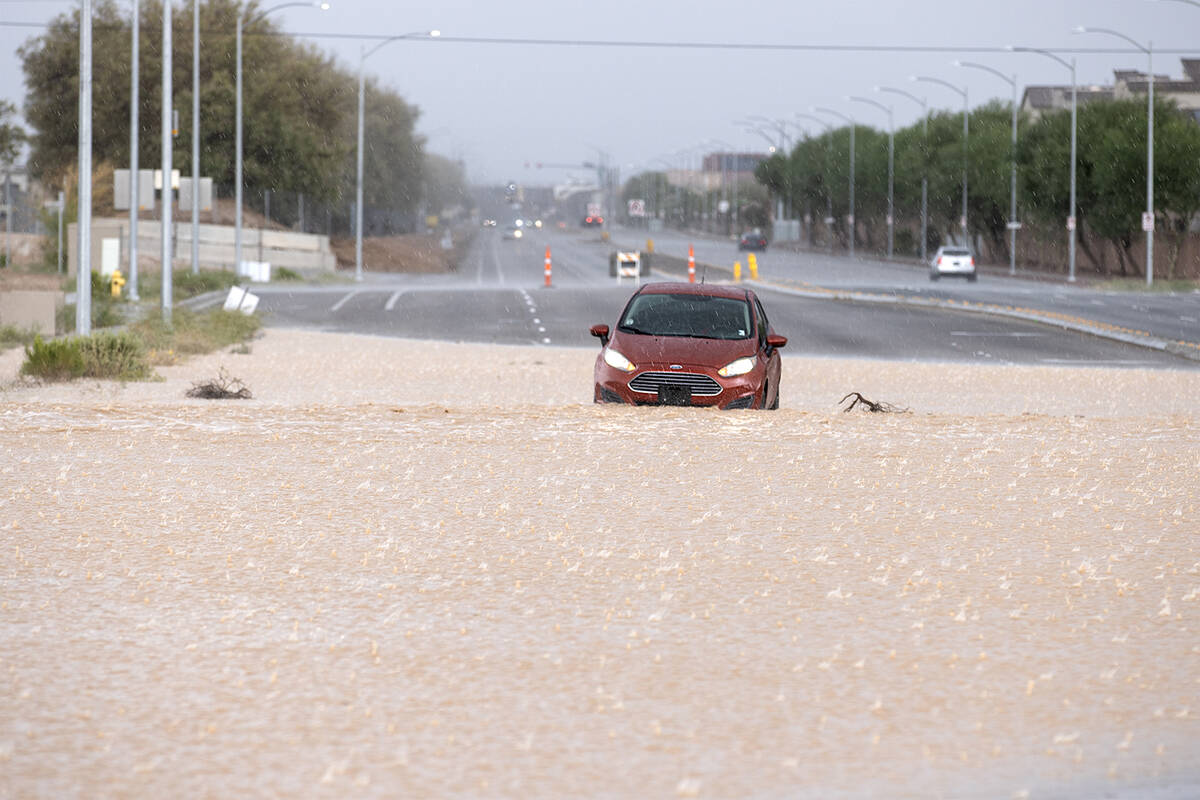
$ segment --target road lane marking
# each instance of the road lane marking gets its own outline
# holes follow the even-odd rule
[[[1117,366],[1139,366],[1154,365],[1155,362],[1146,360],[1124,359],[1097,359],[1093,360],[1085,359],[1069,359],[1041,358],[1038,363],[1065,365],[1094,365]]]
[[[354,290],[344,296],[330,308],[330,313],[335,313],[341,309],[348,301],[359,293],[359,290]]]
[[[1198,321],[1197,318],[1189,316],[1179,316],[1180,321],[1194,323]]]
[[[990,332],[968,331],[951,331],[950,336],[967,337],[997,337],[1020,338],[1036,338],[1044,336],[1044,334],[1032,332]]]
[[[403,290],[398,290],[391,295],[385,305],[385,311],[392,311],[394,308],[397,301],[404,292]]]

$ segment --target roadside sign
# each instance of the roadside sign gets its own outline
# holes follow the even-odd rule
[[[1153,232],[1155,228],[1154,214],[1151,212],[1144,212],[1142,216],[1142,230],[1148,233]]]
[[[1009,230],[1019,230],[1024,226],[1018,221],[1014,221],[1007,223],[1006,228]]]
[[[718,204],[718,211],[723,214],[728,213],[731,207],[729,201],[721,200]]]
[[[632,199],[628,201],[628,216],[633,217],[643,217],[646,215],[645,206],[645,201],[640,199]]]
[[[618,281],[623,278],[629,278],[640,279],[640,253],[636,252],[618,252],[616,255]]]
[[[1076,217],[1072,216],[1067,217],[1067,222],[1066,226],[1068,231],[1072,231],[1076,230]]]
[[[586,214],[593,217],[601,215],[601,208],[600,204],[596,203],[587,203]]]

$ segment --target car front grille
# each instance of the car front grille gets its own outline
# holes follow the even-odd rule
[[[629,384],[630,389],[637,392],[649,394],[658,394],[659,386],[678,387],[684,386],[689,387],[693,396],[715,396],[720,394],[722,390],[720,384],[710,377],[702,374],[678,372],[645,372],[635,377]]]

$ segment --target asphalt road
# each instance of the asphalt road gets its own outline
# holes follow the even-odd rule
[[[498,231],[483,231],[457,273],[446,277],[369,272],[364,283],[311,287],[276,285],[255,287],[267,324],[413,338],[512,344],[598,346],[587,330],[595,322],[613,324],[635,285],[629,278],[619,284],[607,274],[610,245],[601,242],[598,231],[537,231],[521,240],[504,240]],[[957,362],[1115,366],[1195,369],[1200,363],[1174,355],[1030,322],[948,310],[804,298],[760,286],[758,291],[777,331],[789,337],[788,353],[821,356]],[[913,267],[835,259],[839,273],[832,278],[819,272],[832,266],[806,255],[771,252],[758,259],[763,280],[778,276],[790,283],[810,283],[809,278],[882,293],[921,290],[925,274]],[[986,293],[993,302],[1046,301],[1047,287],[1029,282],[983,279],[976,284],[936,290],[951,295],[962,292]],[[1141,304],[1169,307],[1176,317],[1200,316],[1193,296],[1142,297],[1120,298],[1122,313]],[[697,251],[711,261],[737,251],[731,242],[707,242]],[[1092,294],[1070,286],[1072,308],[1097,309]],[[684,237],[660,234],[655,241],[660,253],[687,246]],[[544,287],[543,260],[546,246],[552,249],[552,288]],[[1185,333],[1200,342],[1200,331],[1181,318]],[[707,278],[727,280],[728,274],[710,274]]]

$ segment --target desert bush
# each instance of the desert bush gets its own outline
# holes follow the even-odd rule
[[[45,341],[39,336],[25,348],[26,359],[21,368],[21,374],[52,381],[69,380],[82,377],[123,380],[144,380],[152,375],[144,343],[137,337],[127,332],[116,333],[103,332],[84,337],[75,337]]]

